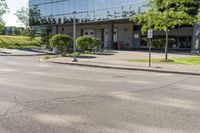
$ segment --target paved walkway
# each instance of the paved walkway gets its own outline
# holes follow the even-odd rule
[[[148,67],[148,63],[144,63],[130,62],[127,60],[144,59],[148,59],[148,52],[134,51],[112,51],[105,55],[93,55],[85,56],[78,58],[79,62],[75,63],[72,63],[72,58],[64,57],[56,58],[48,60],[49,62],[66,64],[75,65],[92,66],[96,67],[113,68],[120,69],[139,70],[148,71],[167,72],[174,73],[191,74],[200,75],[200,66],[185,65],[169,64],[160,64],[154,63],[151,68]],[[180,52],[178,53],[169,53],[169,58],[183,58],[195,56],[188,53],[184,53]],[[164,57],[164,53],[154,52],[152,54],[152,58],[162,58]],[[196,56],[200,56],[200,55],[194,55]]]
[[[49,51],[42,49],[34,48],[20,49],[8,49],[0,48],[0,56],[29,56],[38,55],[42,55],[50,53]]]

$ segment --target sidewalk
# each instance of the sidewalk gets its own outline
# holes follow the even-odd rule
[[[152,64],[151,68],[148,67],[148,63],[144,63],[130,62],[127,60],[144,59],[148,59],[148,52],[128,51],[113,51],[106,55],[92,55],[84,56],[78,59],[79,62],[75,63],[72,62],[72,58],[67,57],[63,57],[55,58],[47,60],[48,62],[64,64],[73,65],[89,66],[93,67],[110,68],[118,69],[131,70],[150,71],[156,72],[173,73],[182,74],[199,75],[200,77],[200,66],[185,65],[171,64]],[[182,53],[178,52],[180,53],[170,53],[169,56],[171,58],[181,58],[194,56],[189,53]],[[152,58],[163,58],[164,54],[162,53],[152,53]]]
[[[50,54],[52,53],[48,51],[43,49],[34,48],[20,49],[8,49],[0,48],[0,56],[36,56]]]

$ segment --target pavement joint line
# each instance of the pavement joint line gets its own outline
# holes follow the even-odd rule
[[[158,70],[146,68],[147,69],[143,68],[138,68],[134,67],[136,68],[132,67],[133,68],[127,67],[121,67],[111,66],[101,65],[91,64],[81,63],[77,62],[79,63],[66,62],[50,61],[42,59],[40,59],[41,62],[45,62],[57,64],[68,65],[82,66],[89,67],[103,68],[110,69],[126,70],[140,71],[151,72],[163,73],[176,74],[185,75],[200,76],[200,73],[188,72],[174,71]]]

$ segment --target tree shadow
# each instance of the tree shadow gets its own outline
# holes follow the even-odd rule
[[[115,55],[111,53],[96,53],[96,55],[109,55],[107,56],[111,55]]]
[[[4,40],[0,39],[0,43],[1,42],[5,44],[7,44]]]
[[[17,50],[29,52],[44,53],[49,53],[47,52],[37,48],[17,48]]]
[[[13,53],[7,52],[0,52],[0,53],[9,55]]]
[[[77,58],[88,59],[92,59],[96,58],[96,56],[84,55],[80,56],[76,56]]]

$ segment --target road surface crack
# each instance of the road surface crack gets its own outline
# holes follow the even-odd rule
[[[180,79],[170,83],[163,85],[159,87],[151,88],[140,89],[138,90],[130,91],[130,93],[135,93],[140,92],[153,90],[157,90],[165,88],[173,85],[180,82],[188,79],[192,77],[185,77],[187,78]]]
[[[15,101],[16,104],[8,109],[2,114],[4,115],[0,115],[0,118],[6,117],[9,113],[11,111],[15,109],[18,105],[19,104],[16,96],[14,97]]]

